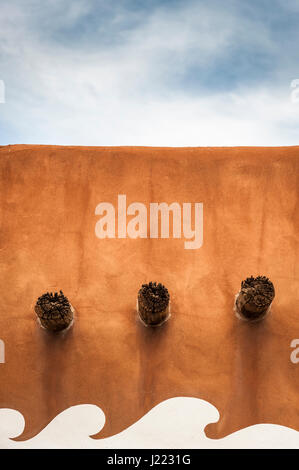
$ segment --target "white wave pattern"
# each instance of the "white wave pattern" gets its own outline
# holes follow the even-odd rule
[[[227,449],[249,448],[299,448],[299,432],[283,426],[270,424],[259,424],[248,427],[233,433],[221,439],[208,439],[203,431],[206,425],[219,420],[219,414],[216,408],[207,401],[195,398],[178,397],[163,401],[130,427],[120,433],[108,438],[96,440],[89,436],[99,432],[105,424],[105,416],[102,410],[95,405],[87,404],[70,407],[58,415],[34,438],[21,442],[10,440],[22,434],[25,423],[22,414],[12,409],[0,408],[0,448],[7,449],[67,448],[96,449],[165,448]]]

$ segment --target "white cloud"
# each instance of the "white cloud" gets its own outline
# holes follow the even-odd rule
[[[0,50],[3,76],[6,86],[6,104],[0,108],[0,120],[11,128],[18,137],[18,142],[29,143],[104,145],[198,146],[205,145],[280,145],[297,143],[297,127],[299,131],[299,107],[290,101],[289,81],[283,85],[275,83],[247,85],[244,75],[238,85],[229,83],[219,91],[202,81],[202,75],[208,71],[217,74],[217,61],[224,61],[227,68],[235,66],[230,60],[231,51],[240,43],[257,49],[263,47],[264,54],[275,54],[276,47],[271,38],[271,32],[265,24],[240,14],[232,0],[230,10],[217,1],[218,10],[200,2],[187,2],[177,9],[157,8],[149,14],[131,13],[117,6],[106,26],[100,20],[94,36],[70,46],[69,41],[55,40],[48,34],[53,23],[53,31],[80,23],[80,19],[94,10],[93,1],[59,2],[54,0],[45,12],[36,6],[39,2],[32,1],[27,9],[16,6],[19,2],[3,3],[0,21]],[[196,68],[191,77],[192,89],[184,85],[184,76],[195,63]],[[126,13],[138,20],[135,26],[126,29]],[[102,36],[97,34],[97,29],[109,36],[109,27],[111,31],[110,41],[101,41]],[[118,40],[114,42],[113,31],[117,31]]]

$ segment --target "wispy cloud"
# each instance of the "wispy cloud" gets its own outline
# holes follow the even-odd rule
[[[18,0],[3,0],[0,7],[0,77],[6,84],[6,103],[0,105],[0,143],[37,143],[97,145],[164,145],[168,146],[219,145],[285,145],[298,143],[299,125],[299,106],[291,100],[290,82],[299,76],[297,58],[299,2],[294,0],[257,1],[243,2],[234,0],[147,2],[133,1],[55,0],[44,2],[32,0],[25,3]]]

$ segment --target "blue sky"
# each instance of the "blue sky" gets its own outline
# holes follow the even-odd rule
[[[0,145],[19,143],[33,144],[100,145],[202,146],[211,145],[294,145],[299,143],[299,103],[292,93],[291,82],[299,77],[299,0],[183,0],[142,0],[115,0],[110,2],[99,0],[58,0],[44,1],[2,0],[0,6],[0,79],[5,85],[5,103],[0,103]]]

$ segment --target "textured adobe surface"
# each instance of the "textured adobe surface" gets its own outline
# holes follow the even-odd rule
[[[57,414],[71,405],[82,403],[98,404],[106,414],[106,424],[99,437],[114,434],[129,426],[162,400],[176,396],[195,396],[207,400],[220,410],[220,422],[209,425],[206,430],[209,437],[219,437],[255,423],[275,423],[299,429],[299,366],[290,362],[290,341],[298,336],[299,270],[299,148],[92,148],[41,146],[12,146],[0,148],[0,336],[6,347],[6,364],[0,364],[0,407],[14,408],[25,414],[26,426],[22,439],[37,433]],[[126,194],[128,203],[139,201],[147,205],[151,202],[204,202],[204,239],[202,249],[186,251],[181,239],[99,239],[95,237],[96,207],[101,200],[117,205],[117,194]],[[234,296],[239,290],[241,280],[251,275],[267,275],[274,284],[276,292],[271,314],[263,322],[252,324],[238,320],[233,312]],[[171,295],[172,318],[160,328],[145,328],[136,317],[136,295],[141,285],[155,279],[166,285]],[[67,295],[76,312],[74,326],[63,335],[54,335],[39,327],[34,310],[36,299],[44,292],[61,290]]]

